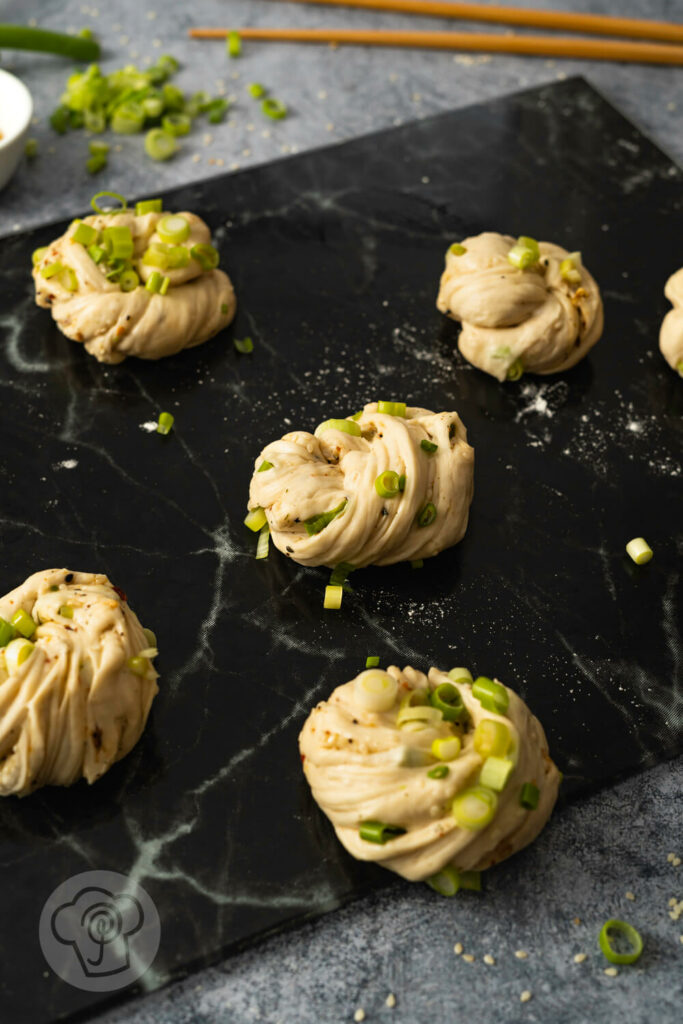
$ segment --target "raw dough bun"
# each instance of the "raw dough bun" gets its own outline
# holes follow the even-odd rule
[[[662,323],[659,343],[661,352],[668,364],[683,377],[683,267],[668,279],[665,288],[665,294],[674,307],[667,313]]]
[[[446,673],[431,667],[428,676],[408,666],[402,671],[393,665],[386,672],[398,681],[398,695],[394,708],[385,712],[366,712],[355,697],[354,680],[339,687],[310,713],[299,738],[304,771],[317,803],[332,823],[340,841],[354,858],[377,862],[410,880],[425,880],[449,864],[460,870],[483,870],[499,862],[526,846],[538,835],[549,818],[557,796],[560,774],[550,757],[543,728],[520,697],[508,688],[509,706],[504,717],[484,709],[471,692],[471,685],[453,682]],[[516,763],[505,788],[498,795],[497,812],[489,825],[477,831],[458,826],[450,810],[454,797],[476,783],[484,760],[473,748],[473,729],[485,718],[505,723],[513,738]],[[449,773],[442,779],[430,779],[426,772],[438,762],[429,752],[434,739],[453,735],[453,727],[445,721],[416,732],[396,727],[400,697],[415,689],[435,688],[444,682],[457,686],[470,717],[459,756],[448,763]],[[369,819],[404,827],[407,832],[380,845],[359,838],[359,823]],[[533,782],[541,792],[536,810],[527,810],[520,805],[520,790],[524,783]]]
[[[84,246],[71,239],[77,225],[75,221],[65,233],[48,247],[41,260],[33,269],[37,305],[51,309],[54,320],[67,337],[83,343],[87,351],[101,362],[115,364],[132,355],[155,360],[203,343],[229,324],[235,315],[236,303],[232,282],[221,269],[204,271],[193,257],[187,267],[160,271],[171,280],[167,295],[153,294],[141,286],[124,293],[116,282],[108,281],[100,266],[94,263]],[[138,216],[127,210],[121,213],[85,217],[82,221],[100,231],[108,226],[126,226],[130,228],[134,243],[133,265],[141,280],[146,281],[156,269],[142,263],[141,257],[150,244],[161,242],[155,226],[168,213],[150,213]],[[56,276],[46,279],[40,274],[41,268],[57,261],[72,268],[78,280],[78,290],[70,293]],[[183,245],[188,248],[200,243],[211,243],[210,231],[202,219],[191,213],[182,212],[190,224],[190,233]]]
[[[377,412],[377,402],[366,405],[357,422],[362,432],[360,437],[332,428],[315,435],[302,431],[292,432],[265,447],[257,459],[250,487],[249,508],[262,507],[267,517],[271,536],[278,549],[301,564],[334,566],[345,562],[356,568],[431,557],[460,540],[465,533],[473,490],[474,450],[467,444],[465,428],[456,412],[434,413],[425,409],[408,407],[405,418]],[[392,499],[381,498],[374,485],[378,476],[388,469],[406,477],[405,490]],[[304,525],[308,518],[337,508],[346,499],[345,509],[317,534],[309,536]],[[430,502],[436,507],[436,520],[429,526],[418,527],[417,514]],[[439,445],[436,451],[429,454],[420,447],[422,439]],[[272,470],[257,472],[262,461],[272,462]]]
[[[467,252],[459,257],[448,250],[437,301],[438,310],[463,323],[457,344],[463,356],[477,367],[504,382],[515,359],[521,361],[523,372],[543,374],[561,372],[575,365],[601,337],[604,322],[602,301],[597,284],[585,267],[580,267],[581,282],[578,287],[565,281],[560,274],[560,263],[571,254],[555,244],[539,242],[540,263],[527,270],[519,270],[508,261],[507,254],[516,243],[513,237],[487,232],[462,241]]]
[[[0,598],[0,616],[7,621],[22,608],[39,624],[30,641],[36,646],[28,658],[8,676],[4,655],[0,660],[0,795],[26,795],[45,785],[71,785],[82,776],[91,784],[133,748],[142,734],[157,689],[157,674],[150,660],[145,676],[134,674],[127,666],[128,659],[149,647],[142,626],[122,595],[104,575],[57,569],[34,573],[22,585]],[[65,605],[73,607],[73,618],[62,617],[58,610]]]

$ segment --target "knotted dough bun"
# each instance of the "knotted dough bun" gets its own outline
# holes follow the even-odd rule
[[[683,267],[668,279],[665,288],[665,294],[674,307],[665,316],[661,327],[659,344],[661,352],[668,364],[683,377]]]

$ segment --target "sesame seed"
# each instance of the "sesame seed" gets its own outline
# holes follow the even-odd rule
[[[529,1001],[532,997],[532,994],[530,990],[524,990],[520,995],[520,1002],[525,1003]]]
[[[581,952],[575,955],[573,959],[575,963],[579,964],[584,962],[587,958],[587,953]]]
[[[366,1016],[365,1012],[363,1008],[358,1008],[354,1014],[354,1021],[359,1022],[364,1021]]]
[[[634,893],[628,890],[625,894],[625,898],[630,901],[635,901],[636,898]]]
[[[672,866],[676,867],[680,866],[682,861],[680,857],[676,856],[671,862]]]
[[[609,967],[604,970],[605,975],[612,977],[616,977],[618,974],[618,969],[615,967]]]
[[[201,156],[198,154],[194,154],[192,157],[192,162],[195,163],[199,163],[201,160]]]
[[[471,963],[475,961],[475,957],[471,954],[467,953],[463,953],[462,957],[463,960],[469,963]]]
[[[463,947],[462,943],[459,942],[455,944],[453,948],[456,955],[461,955],[463,952]]]
[[[389,1008],[395,1007],[396,1003],[396,998],[393,993],[389,993],[385,1001],[385,1005]]]
[[[326,124],[326,130],[330,132],[334,130],[334,124],[330,122],[331,123]]]
[[[488,965],[493,965],[495,964],[495,960],[493,956],[489,954],[485,954],[483,958],[484,963]]]
[[[675,853],[671,852],[667,855],[667,862],[670,863],[675,859],[676,855]]]
[[[515,957],[518,959],[523,960],[527,958],[529,954],[525,951],[520,949],[515,952]]]
[[[203,139],[204,145],[210,145],[213,141],[213,136],[211,133],[208,133],[204,134]]]
[[[671,897],[668,902],[668,906],[671,907],[675,906],[677,901],[675,897]]]

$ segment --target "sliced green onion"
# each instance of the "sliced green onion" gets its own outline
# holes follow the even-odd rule
[[[406,474],[399,474],[398,485],[399,491],[404,492],[406,485]]]
[[[90,245],[87,250],[89,255],[95,264],[98,264],[105,258],[106,254],[105,249],[98,245]]]
[[[426,728],[430,726],[438,726],[443,720],[442,713],[437,709],[426,705],[421,706],[402,706],[398,713],[396,721],[397,727],[401,728],[407,723],[420,723],[422,728]]]
[[[414,689],[409,691],[402,697],[401,704],[401,708],[410,707],[426,707],[430,706],[430,695],[428,689]]]
[[[163,242],[169,244],[175,245],[185,241],[188,237],[190,233],[190,225],[187,219],[181,215],[167,214],[159,220],[156,226],[156,230]]]
[[[94,140],[89,142],[88,147],[89,151],[92,156],[101,156],[106,157],[110,150],[110,144]]]
[[[245,518],[244,523],[248,528],[254,532],[259,532],[267,522],[266,512],[260,507],[257,508],[250,510]]]
[[[111,130],[118,134],[137,134],[142,131],[146,117],[145,111],[140,103],[132,100],[122,103],[115,108],[111,116],[110,126]]]
[[[132,257],[134,250],[134,244],[130,227],[121,225],[106,227],[102,232],[102,244],[111,259],[121,259],[126,260]]]
[[[204,111],[210,124],[215,124],[222,123],[229,107],[229,103],[225,98],[219,97],[212,100],[206,106]]]
[[[179,137],[189,134],[192,126],[192,120],[187,114],[178,112],[173,112],[166,115],[162,118],[162,128],[172,136]]]
[[[175,419],[172,413],[166,412],[161,412],[158,419],[157,430],[156,432],[163,435],[168,435],[173,427]]]
[[[493,756],[502,756],[506,754],[510,746],[511,736],[510,732],[504,723],[490,719],[484,719],[479,722],[474,730],[473,741],[474,750],[484,759]]]
[[[269,541],[270,531],[269,526],[267,523],[260,529],[255,557],[260,560],[267,558],[269,549]]]
[[[433,690],[430,695],[430,701],[432,706],[438,708],[442,713],[445,720],[453,722],[460,721],[467,717],[467,711],[459,691],[452,683],[442,683]]]
[[[158,271],[154,271],[150,276],[145,285],[146,290],[150,292],[150,293],[164,295],[167,293],[170,284],[170,280],[168,277],[161,275]]]
[[[386,414],[406,418],[406,402],[380,401],[378,403],[378,413]]]
[[[190,253],[186,246],[180,245],[175,245],[168,248],[167,252],[168,268],[171,269],[183,268],[189,265],[190,261]]]
[[[95,213],[104,215],[113,212],[119,212],[128,208],[127,200],[120,194],[109,191],[101,191],[94,195],[91,200],[91,206]],[[115,211],[111,209],[103,209],[98,204],[98,200],[102,197],[107,197],[116,200],[121,204],[119,210]]]
[[[141,281],[137,273],[131,269],[125,269],[120,275],[118,280],[120,288],[124,292],[129,292],[135,290]]]
[[[144,97],[141,101],[142,106],[147,118],[159,118],[163,112],[165,104],[162,94],[152,93],[151,95]]]
[[[94,174],[98,173],[105,168],[108,164],[107,156],[101,153],[95,155],[91,155],[86,162],[86,168],[90,174]]]
[[[374,668],[380,665],[380,656],[366,656],[366,668]]]
[[[222,303],[220,309],[221,315],[225,316],[228,314],[229,308],[227,303]]]
[[[520,379],[524,372],[524,366],[521,359],[517,358],[509,365],[506,374],[506,379],[512,381]]]
[[[174,155],[178,148],[174,136],[160,128],[155,128],[146,133],[144,147],[145,151],[150,158],[156,161],[164,161],[169,159]]]
[[[60,261],[56,261],[41,268],[40,273],[43,278],[49,279],[63,272],[64,266]]]
[[[60,104],[52,113],[49,118],[51,126],[58,134],[65,134],[71,126],[70,121],[70,112],[68,107]]]
[[[147,642],[150,647],[157,648],[157,638],[155,633],[151,629],[143,627],[143,633]]]
[[[461,749],[461,740],[457,735],[450,737],[444,737],[435,739],[431,745],[431,753],[440,761],[450,761],[454,760],[459,756]]]
[[[419,512],[417,518],[417,525],[422,528],[427,527],[433,524],[437,516],[437,511],[435,506],[432,502],[428,502]]]
[[[467,668],[457,667],[448,672],[449,677],[456,683],[469,684],[473,683],[473,678],[470,672]]]
[[[410,564],[412,569],[414,570],[423,568],[424,564],[424,559],[416,559],[415,560],[411,560]]]
[[[162,243],[158,243],[149,246],[143,254],[142,261],[144,265],[157,267],[161,269],[168,269],[170,265],[170,254],[171,248]]]
[[[97,229],[81,221],[77,226],[71,237],[73,241],[81,244],[87,247],[97,241],[99,233]]]
[[[450,253],[456,256],[462,256],[467,252],[467,248],[462,245],[458,243],[453,243],[449,248]]]
[[[653,558],[653,552],[643,537],[639,537],[633,539],[627,543],[626,550],[631,559],[637,564],[645,564]]]
[[[73,606],[69,605],[63,605],[58,609],[58,613],[62,618],[72,619],[74,614],[74,610]]]
[[[349,434],[353,436],[361,437],[361,430],[357,423],[352,420],[346,419],[329,419],[318,426],[315,431],[315,436],[318,436],[325,431],[331,429],[335,429]]]
[[[58,278],[59,282],[67,291],[72,292],[77,291],[79,287],[77,275],[74,270],[70,267],[65,266],[60,273]]]
[[[288,112],[286,105],[280,100],[271,97],[267,97],[262,100],[261,107],[262,113],[269,118],[278,120],[286,117]]]
[[[470,830],[478,830],[487,826],[493,819],[496,812],[498,800],[495,792],[480,785],[476,785],[464,791],[453,800],[452,807],[452,813],[458,825],[463,828]]]
[[[520,805],[529,810],[533,810],[537,808],[539,803],[540,793],[539,788],[533,783],[527,782],[522,785],[520,796]]]
[[[363,413],[363,410],[361,410],[348,417],[348,418],[354,421],[358,421],[361,417]]]
[[[395,472],[391,470],[386,470],[379,475],[375,481],[375,489],[378,495],[383,498],[395,498],[399,493],[399,475]]]
[[[430,453],[437,451],[439,445],[424,439],[420,441],[420,446],[425,452]]]
[[[325,589],[324,601],[323,608],[330,610],[337,610],[341,607],[344,590],[342,586],[331,585],[327,585]]]
[[[233,339],[234,346],[237,351],[243,354],[248,354],[252,352],[254,347],[253,341],[251,337],[246,337],[243,339]]]
[[[464,871],[460,873],[460,884],[462,889],[473,891],[481,891],[482,886],[481,879],[481,871]]]
[[[190,255],[199,262],[204,271],[215,269],[218,265],[220,261],[220,256],[217,249],[209,244],[201,243],[193,246],[190,250]]]
[[[616,919],[610,919],[605,922],[600,931],[598,940],[600,949],[608,961],[614,964],[620,964],[624,965],[631,964],[638,960],[643,950],[643,942],[640,933],[629,923]],[[612,935],[629,944],[631,948],[629,952],[618,952],[612,944]]]
[[[160,198],[155,198],[136,202],[135,209],[136,216],[142,216],[151,213],[160,213],[163,209],[163,200]]]
[[[495,756],[490,756],[485,761],[481,770],[479,780],[480,784],[498,792],[502,791],[505,787],[514,768],[514,763],[508,759]]]
[[[432,779],[441,779],[446,777],[451,772],[447,764],[438,764],[427,772],[427,776]]]
[[[335,566],[331,573],[329,581],[330,585],[344,585],[347,581],[348,577],[355,567],[349,563],[342,562]]]
[[[180,67],[179,61],[171,55],[167,54],[163,54],[158,59],[156,63],[157,69],[164,71],[169,76],[178,71]]]
[[[237,31],[230,31],[227,36],[226,41],[226,52],[229,57],[235,58],[240,56],[242,47],[241,41],[241,37]]]
[[[45,246],[46,247],[40,247],[34,250],[32,254],[32,262],[33,266],[37,266],[42,260],[49,247]]]
[[[130,671],[134,674],[141,677],[145,676],[150,666],[150,661],[146,658],[139,655],[128,659],[127,664]]]
[[[447,865],[441,871],[426,879],[426,883],[435,891],[442,896],[451,897],[455,896],[458,892],[461,884],[459,872],[454,868]]]
[[[257,82],[247,84],[247,90],[253,98],[258,99],[264,97],[267,91],[265,87],[261,84]]]
[[[100,45],[94,40],[68,34],[54,32],[34,27],[9,24],[2,24],[0,28],[0,48],[5,49],[17,49],[51,53],[81,61],[96,61],[100,55]]]
[[[499,714],[504,715],[508,708],[509,704],[509,696],[506,689],[501,683],[492,680],[487,677],[481,676],[474,681],[472,688],[472,695],[479,700],[481,704],[485,709]]]
[[[397,837],[406,833],[406,829],[400,826],[393,825],[374,820],[360,821],[359,830],[359,837],[365,841],[383,845],[387,842]]]
[[[570,254],[567,258],[561,261],[560,266],[560,274],[562,278],[570,284],[579,285],[582,279],[580,269],[582,265],[582,258],[580,252],[575,252]]]
[[[34,644],[24,638],[20,637],[11,641],[4,649],[4,658],[7,671],[11,675],[28,659],[33,652],[34,648]]]
[[[304,524],[307,534],[310,536],[316,535],[331,523],[335,518],[343,513],[349,499],[345,498],[336,508],[327,512],[318,514],[307,519]]]
[[[387,712],[395,705],[398,689],[398,684],[394,677],[385,672],[375,668],[370,668],[359,675],[354,681],[353,688],[355,702],[365,710],[373,712]]]
[[[30,615],[23,609],[19,609],[12,616],[10,622],[14,627],[24,638],[29,639],[34,633],[37,627],[36,623]]]
[[[269,470],[273,468],[273,464],[266,460],[264,460],[261,464],[257,470],[257,472],[264,472]]]
[[[676,365],[676,371],[677,371],[679,375],[683,377],[683,360],[680,360]]]
[[[4,618],[0,617],[0,648],[4,648],[15,637],[16,632],[13,626],[7,621]]]
[[[537,263],[540,257],[540,253],[538,242],[534,239],[527,236],[520,236],[516,244],[507,254],[508,261],[518,268],[523,270],[532,266]]]

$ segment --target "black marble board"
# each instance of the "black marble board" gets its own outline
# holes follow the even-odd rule
[[[295,921],[327,911],[389,877],[349,859],[310,800],[301,774],[295,738],[309,708],[377,653],[383,664],[466,665],[517,687],[543,722],[570,797],[673,754],[683,746],[678,604],[683,386],[656,350],[665,278],[682,263],[681,171],[580,78],[409,124],[374,136],[175,190],[165,206],[196,211],[211,223],[240,300],[235,328],[204,346],[153,365],[134,360],[107,369],[59,334],[47,313],[34,307],[28,269],[31,251],[63,230],[59,225],[4,239],[0,247],[1,589],[8,590],[37,568],[60,565],[108,573],[159,638],[161,686],[145,735],[135,751],[98,783],[0,801],[0,1001],[2,1019],[18,1024],[82,1017],[107,997],[73,990],[47,970],[38,946],[38,918],[45,899],[60,881],[93,867],[136,876],[157,904],[163,929],[159,956],[144,980],[148,989]],[[326,570],[303,570],[272,549],[267,563],[253,560],[255,539],[242,525],[251,466],[262,445],[291,428],[309,428],[379,397],[460,412],[476,451],[475,498],[466,539],[417,572],[406,566],[358,573],[339,613],[322,611]],[[447,244],[485,229],[528,234],[581,250],[604,292],[607,326],[600,344],[570,373],[503,385],[465,364],[456,350],[457,327],[440,316],[433,305]],[[644,533],[656,552],[652,564],[638,569],[623,554],[626,540]],[[164,409],[176,414],[176,428],[167,439],[142,429]],[[230,339],[251,334],[254,354],[238,355]]]

